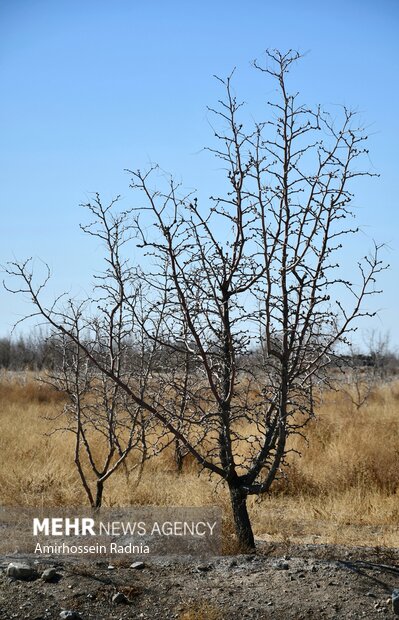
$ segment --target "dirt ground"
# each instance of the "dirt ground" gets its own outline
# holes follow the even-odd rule
[[[122,561],[84,561],[72,558],[46,557],[36,561],[33,557],[5,556],[0,557],[0,619],[49,620],[59,618],[63,610],[75,611],[75,618],[104,620],[145,619],[213,620],[266,619],[334,619],[394,617],[390,600],[393,589],[399,588],[399,550],[342,547],[321,545],[260,544],[257,556],[240,555],[208,558],[204,560],[183,558],[177,559],[168,558],[144,560],[144,567],[140,569],[131,568],[129,558]],[[39,577],[28,581],[12,579],[6,575],[8,563],[25,560],[37,569]],[[46,583],[40,577],[41,571],[52,566],[58,570],[54,582]],[[111,599],[119,592],[123,594],[123,602],[116,602]]]

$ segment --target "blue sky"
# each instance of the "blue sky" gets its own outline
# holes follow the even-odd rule
[[[99,248],[85,239],[77,226],[83,215],[77,206],[97,190],[108,199],[121,192],[128,206],[131,202],[125,168],[144,167],[153,160],[182,180],[186,187],[199,188],[201,197],[216,193],[220,171],[201,149],[213,140],[206,105],[214,105],[221,92],[212,74],[224,76],[237,66],[235,88],[255,116],[265,113],[264,104],[274,87],[255,79],[249,61],[261,57],[265,48],[297,49],[306,55],[292,75],[292,86],[301,92],[303,100],[310,103],[343,104],[359,109],[370,134],[370,168],[382,176],[358,184],[355,203],[363,233],[344,255],[350,271],[353,257],[364,254],[374,239],[387,243],[386,259],[392,266],[379,281],[384,291],[372,308],[381,308],[377,321],[364,323],[364,330],[390,331],[392,346],[399,347],[398,295],[399,269],[398,150],[399,3],[394,0],[350,0],[331,3],[316,1],[205,1],[198,3],[171,1],[83,0],[0,0],[0,265],[11,259],[31,256],[48,261],[54,274],[48,292],[50,298],[64,289],[78,293],[90,290],[91,270],[98,268]],[[30,309],[23,299],[0,292],[0,336],[10,333],[13,323]]]

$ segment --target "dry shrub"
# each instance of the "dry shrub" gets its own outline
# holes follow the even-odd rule
[[[59,392],[49,385],[39,381],[30,378],[24,374],[20,377],[14,380],[4,380],[0,381],[0,402],[24,404],[33,404],[60,403],[65,401],[65,395]]]

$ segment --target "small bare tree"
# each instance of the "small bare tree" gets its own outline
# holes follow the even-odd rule
[[[45,372],[40,379],[66,394],[67,401],[62,412],[56,415],[57,427],[53,432],[68,432],[74,435],[74,462],[90,505],[94,508],[101,508],[105,483],[123,464],[127,478],[134,468],[139,481],[145,461],[158,446],[157,441],[148,448],[147,433],[151,431],[153,420],[147,410],[127,396],[121,385],[130,384],[142,396],[146,391],[157,353],[153,343],[143,341],[144,331],[135,329],[134,316],[140,317],[140,324],[146,325],[145,310],[143,306],[142,285],[123,256],[123,249],[129,237],[128,213],[113,214],[115,201],[104,208],[98,195],[92,203],[83,206],[89,210],[92,217],[90,224],[81,227],[84,232],[104,242],[106,270],[96,274],[92,297],[83,301],[69,299],[62,304],[60,297],[50,308],[41,303],[40,294],[49,278],[49,269],[42,284],[35,285],[30,261],[9,264],[9,273],[24,280],[24,290],[34,302],[36,309],[32,316],[44,317],[52,328],[49,339],[58,360],[54,368]],[[127,458],[133,452],[135,456],[135,465],[127,464]]]
[[[372,330],[363,338],[364,342],[363,352],[358,346],[352,345],[349,350],[349,354],[344,356],[340,361],[340,374],[338,378],[338,388],[346,394],[358,412],[369,400],[376,388],[394,377],[398,365],[396,355],[389,349],[389,334],[382,334]]]
[[[268,51],[266,66],[254,62],[254,66],[277,85],[278,97],[270,104],[270,119],[245,127],[242,106],[234,96],[231,76],[221,82],[225,95],[214,112],[219,128],[215,130],[216,146],[210,149],[226,169],[227,188],[212,199],[210,207],[203,208],[192,194],[185,195],[172,178],[166,190],[153,189],[153,169],[147,172],[133,171],[131,187],[142,195],[131,230],[148,257],[140,274],[146,315],[138,313],[133,294],[126,289],[120,294],[141,337],[156,351],[169,351],[150,388],[143,392],[98,358],[69,329],[61,328],[50,311],[43,309],[23,265],[9,270],[22,278],[39,312],[58,329],[64,330],[95,364],[98,370],[117,384],[136,405],[162,423],[162,427],[211,474],[220,478],[228,487],[237,536],[243,548],[254,550],[255,543],[247,507],[247,496],[267,493],[276,477],[283,475],[291,434],[300,433],[313,413],[316,387],[325,379],[324,370],[335,350],[355,327],[355,320],[368,314],[362,303],[374,290],[375,277],[383,267],[378,255],[378,247],[359,264],[359,282],[355,285],[339,272],[338,257],[342,242],[358,232],[350,223],[351,181],[364,173],[356,165],[364,152],[365,133],[356,123],[356,114],[343,107],[340,121],[319,108],[304,107],[288,89],[286,76],[299,54]]]
[[[54,334],[53,341],[62,359],[60,366],[46,373],[40,380],[51,385],[68,397],[62,411],[52,418],[59,423],[52,433],[65,431],[74,435],[74,462],[89,503],[94,508],[101,508],[105,483],[122,464],[128,480],[132,469],[137,470],[139,480],[144,462],[148,455],[146,441],[146,423],[140,410],[132,406],[131,402],[117,384],[104,374],[99,374],[96,368],[76,341],[85,342],[85,346],[93,347],[93,341],[89,344],[82,332],[81,321],[77,308],[70,308],[69,319],[75,313],[74,341],[63,333]],[[99,339],[96,343],[102,355],[106,355],[107,343]],[[134,465],[127,464],[127,457],[133,452],[137,460]]]

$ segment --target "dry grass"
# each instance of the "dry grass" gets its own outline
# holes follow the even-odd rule
[[[356,411],[347,395],[337,392],[326,393],[317,419],[308,426],[308,448],[296,438],[294,447],[301,450],[303,457],[294,455],[287,470],[288,479],[278,483],[271,496],[250,500],[250,509],[256,535],[265,539],[292,542],[321,542],[392,546],[399,546],[399,472],[398,465],[399,443],[399,383],[382,386],[374,391],[364,407]],[[48,436],[58,422],[47,420],[62,409],[62,396],[45,386],[36,383],[29,376],[22,379],[3,375],[0,379],[0,461],[0,503],[8,505],[79,505],[86,501],[73,466],[73,437],[66,432]],[[138,486],[133,471],[128,482],[122,468],[110,481],[105,492],[105,505],[164,505],[184,506],[221,505],[224,509],[225,552],[236,552],[226,489],[203,474],[199,477],[194,463],[187,463],[181,476],[176,475],[171,450],[147,463]]]
[[[179,620],[222,620],[223,616],[221,610],[217,607],[207,602],[198,602],[188,605],[179,615]]]

